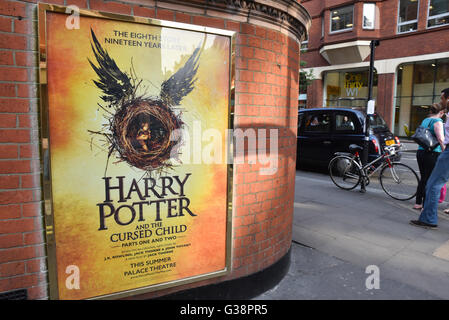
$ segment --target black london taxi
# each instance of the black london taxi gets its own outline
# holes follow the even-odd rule
[[[344,108],[317,108],[313,109],[302,109],[298,111],[297,157],[297,166],[299,167],[304,164],[312,164],[315,166],[327,166],[330,161],[336,152],[349,152],[349,144],[357,144],[363,147],[364,137],[364,125],[366,117],[365,112],[358,109]],[[368,160],[372,161],[381,154],[384,146],[388,146],[394,144],[400,144],[399,138],[395,137],[382,117],[376,113],[369,116],[369,147]],[[397,157],[395,160],[400,160],[400,152]]]

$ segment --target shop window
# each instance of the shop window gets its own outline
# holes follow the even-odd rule
[[[441,90],[449,87],[449,59],[440,59],[438,60],[432,60],[401,65],[398,69],[397,76],[397,84],[396,88],[394,120],[395,125],[394,130],[395,134],[401,136],[410,136],[415,129],[419,126],[423,119],[427,117],[431,105],[436,102],[440,101]]]
[[[419,0],[400,0],[399,6],[398,21],[398,33],[410,32],[417,30],[418,22],[418,14]],[[443,0],[446,1],[448,0]]]
[[[428,27],[437,27],[443,25],[449,24],[449,1],[447,0],[430,0],[429,2],[428,25]]]
[[[362,70],[331,72],[326,73],[324,79],[325,93],[324,100],[327,107],[356,107],[365,108],[367,103],[368,93],[368,87],[369,69],[362,69]],[[373,78],[373,94],[374,100],[377,95],[377,74],[375,71]]]
[[[376,5],[373,3],[364,3],[363,6],[363,29],[373,29],[375,28],[374,23],[375,25],[375,15]]]
[[[353,28],[353,6],[351,5],[352,6],[348,6],[331,10],[331,27],[330,31],[333,32],[337,32],[341,31],[350,30]]]
[[[413,78],[413,96],[412,105],[417,106],[428,106],[432,104],[433,100],[433,90],[435,74],[436,68],[435,70],[436,65],[434,61],[428,61],[424,62],[419,62],[414,65]]]
[[[445,59],[441,60],[438,60],[435,64],[436,73],[435,86],[435,94],[439,94],[444,89],[449,88],[449,59]],[[434,102],[438,102],[438,99],[437,101]],[[434,100],[436,99],[435,97]]]

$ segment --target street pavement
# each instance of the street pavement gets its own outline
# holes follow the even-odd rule
[[[449,206],[448,201],[439,205],[439,228],[435,230],[424,229],[410,225],[408,221],[419,218],[419,211],[412,209],[414,199],[407,201],[398,201],[391,198],[380,189],[377,181],[372,180],[365,193],[360,193],[358,188],[350,192],[337,188],[326,173],[298,170],[296,176],[293,231],[292,236],[291,263],[288,273],[277,286],[255,298],[267,300],[332,299],[449,299],[449,216],[441,211]],[[405,144],[404,161],[415,162],[416,144],[410,141],[401,141]]]

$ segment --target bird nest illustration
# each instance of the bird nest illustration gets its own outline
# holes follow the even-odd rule
[[[172,158],[178,158],[180,143],[182,139],[181,130],[184,125],[182,118],[182,112],[175,112],[175,107],[179,105],[182,99],[194,89],[195,77],[199,64],[200,49],[198,46],[182,67],[168,79],[162,83],[159,96],[153,97],[142,95],[137,95],[138,89],[143,80],[137,77],[132,67],[130,73],[122,72],[115,62],[101,45],[91,29],[92,41],[91,46],[98,65],[88,59],[91,66],[98,76],[99,80],[93,80],[94,84],[105,93],[101,97],[105,105],[98,104],[100,108],[104,110],[107,123],[100,131],[89,130],[90,134],[100,135],[104,138],[108,151],[108,160],[106,166],[106,171],[110,157],[116,157],[116,162],[125,162],[132,166],[148,172],[167,169],[173,166]]]
[[[124,105],[115,115],[111,126],[114,146],[119,155],[120,159],[135,167],[148,171],[156,169],[164,166],[168,166],[167,162],[177,150],[172,150],[177,144],[180,137],[174,136],[183,125],[180,116],[176,116],[170,109],[156,101],[148,99],[141,99],[137,98]]]

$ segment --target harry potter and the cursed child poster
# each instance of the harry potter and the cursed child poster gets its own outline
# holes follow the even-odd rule
[[[79,299],[105,296],[138,288],[145,288],[223,271],[227,268],[228,194],[228,166],[226,162],[226,131],[229,127],[231,48],[232,39],[229,35],[204,32],[161,24],[139,23],[80,15],[79,28],[66,28],[67,13],[45,11],[49,146],[51,170],[51,193],[58,295],[59,299]],[[197,124],[204,128],[213,128],[223,133],[220,145],[224,160],[219,163],[196,163],[184,155],[195,156],[189,139]],[[79,286],[74,288],[67,283],[71,270],[78,270]]]

